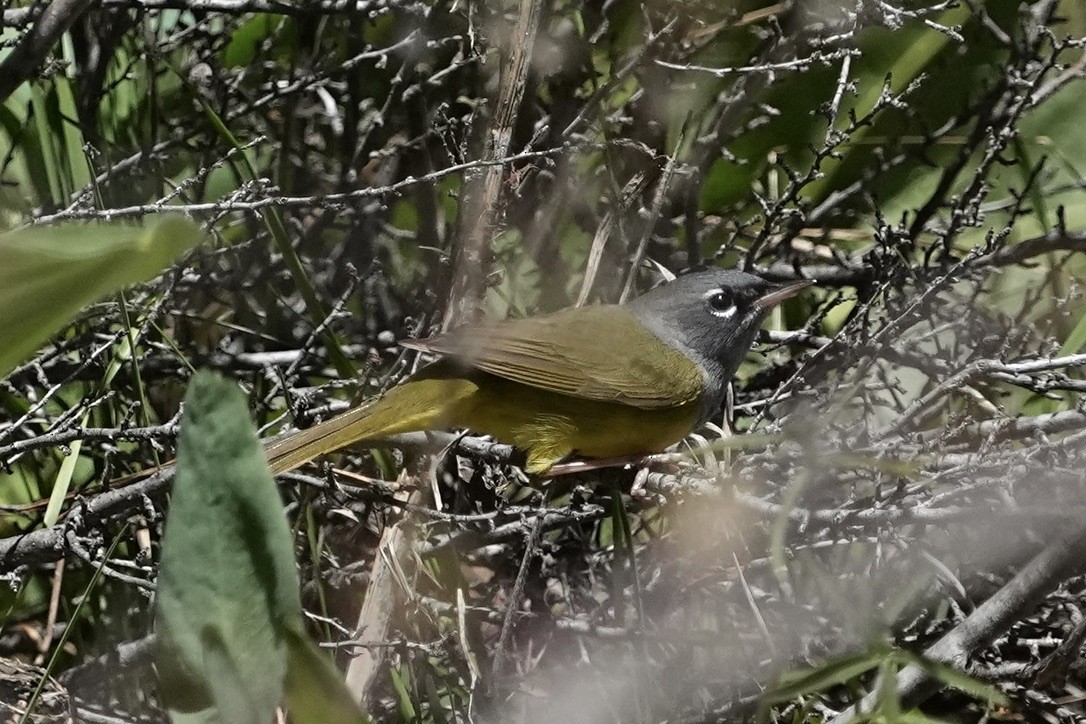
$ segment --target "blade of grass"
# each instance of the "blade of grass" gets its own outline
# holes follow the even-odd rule
[[[1008,705],[1008,701],[1005,695],[993,686],[977,679],[948,664],[932,660],[903,649],[894,651],[895,658],[903,665],[914,665],[920,667],[929,676],[945,686],[956,689],[969,696],[979,700],[1002,706]]]
[[[132,325],[124,292],[118,294],[118,301],[127,333],[127,341],[131,352],[130,356],[136,388],[140,403],[139,415],[144,426],[150,426],[151,422],[149,412],[150,408],[143,383],[135,333],[135,327]],[[151,447],[156,466],[161,464],[157,448]]]
[[[789,701],[798,697],[820,693],[834,686],[844,684],[880,665],[888,654],[885,646],[879,645],[867,651],[834,659],[808,672],[793,676],[786,676],[784,681],[766,694],[764,701],[769,704]]]
[[[82,440],[78,439],[71,443],[68,454],[63,460],[59,469],[51,491],[48,504],[43,519],[43,524],[48,527],[56,524],[69,489],[74,472],[80,456]],[[138,336],[138,331],[129,328],[127,336],[122,340],[97,389],[99,391],[107,390],[125,360],[132,357],[133,347]],[[82,415],[79,427],[86,427],[91,414],[89,410]]]
[[[785,553],[785,540],[790,520],[790,515],[800,498],[810,479],[810,474],[807,470],[797,476],[787,487],[781,499],[781,510],[773,522],[770,535],[769,548],[769,556],[773,572],[783,590],[787,591],[791,590]]]
[[[900,720],[901,710],[896,685],[896,679],[898,667],[894,657],[888,657],[880,664],[879,683],[880,681],[878,712],[888,724],[897,724]]]
[[[392,667],[389,671],[392,683],[399,706],[402,719],[409,722],[418,720],[415,708],[412,701],[405,682],[400,672],[398,667]]]
[[[321,327],[328,313],[318,296],[301,260],[292,246],[281,214],[274,208],[265,208],[259,212],[277,250],[283,257],[303,299],[314,327]],[[205,115],[222,138],[239,153],[241,169],[235,168],[241,178],[247,181],[256,181],[259,177],[246,149],[216,112],[202,98],[199,92],[191,86],[187,78],[171,68],[192,95],[199,103]],[[357,370],[346,356],[338,339],[329,329],[325,329],[322,335],[327,345],[331,361],[342,378],[349,379],[355,376]]]
[[[66,197],[70,199],[75,189],[80,189],[90,185],[94,177],[85,153],[86,141],[78,124],[70,120],[79,117],[70,81],[67,77],[58,75],[54,79],[54,92],[56,96],[58,112],[59,134],[63,144],[58,149],[64,161],[65,181],[67,182]]]
[[[90,597],[90,592],[94,589],[101,577],[106,563],[113,555],[117,547],[127,531],[130,524],[126,521],[111,543],[78,602],[74,611],[55,646],[44,671],[17,724],[24,724],[29,720],[31,712],[39,699],[46,683],[61,651],[63,651],[70,635],[77,628],[73,624],[77,621]]]
[[[60,184],[56,146],[53,133],[49,127],[47,104],[42,90],[38,84],[31,84],[31,106],[40,153],[41,160],[47,175],[50,196],[49,200],[56,206],[60,206],[63,202],[63,193]]]

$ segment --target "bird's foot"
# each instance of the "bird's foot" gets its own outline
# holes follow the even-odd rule
[[[662,453],[658,454],[639,454],[606,458],[597,458],[578,460],[574,460],[558,463],[552,466],[544,473],[544,477],[557,477],[613,467],[626,467],[630,466],[647,469],[652,468],[658,469],[662,466],[672,466],[681,460],[681,457],[673,454]]]

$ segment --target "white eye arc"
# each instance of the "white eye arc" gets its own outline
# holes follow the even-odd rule
[[[727,290],[721,288],[712,290],[706,293],[703,298],[706,300],[710,313],[719,318],[728,318],[734,315],[737,311],[737,307],[734,301],[733,295]]]

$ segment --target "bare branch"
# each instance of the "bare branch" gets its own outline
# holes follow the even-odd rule
[[[0,102],[4,101],[23,83],[32,78],[42,65],[55,44],[75,21],[96,0],[50,0],[31,30],[26,33],[15,47],[0,64]]]

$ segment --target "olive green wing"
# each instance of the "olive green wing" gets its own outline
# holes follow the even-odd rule
[[[617,304],[564,310],[548,315],[464,327],[429,339],[403,341],[402,346],[443,356],[494,375],[549,391],[593,400],[620,403],[647,409],[672,407],[697,400],[703,391],[704,383],[700,370],[681,353],[652,334],[627,310]]]

